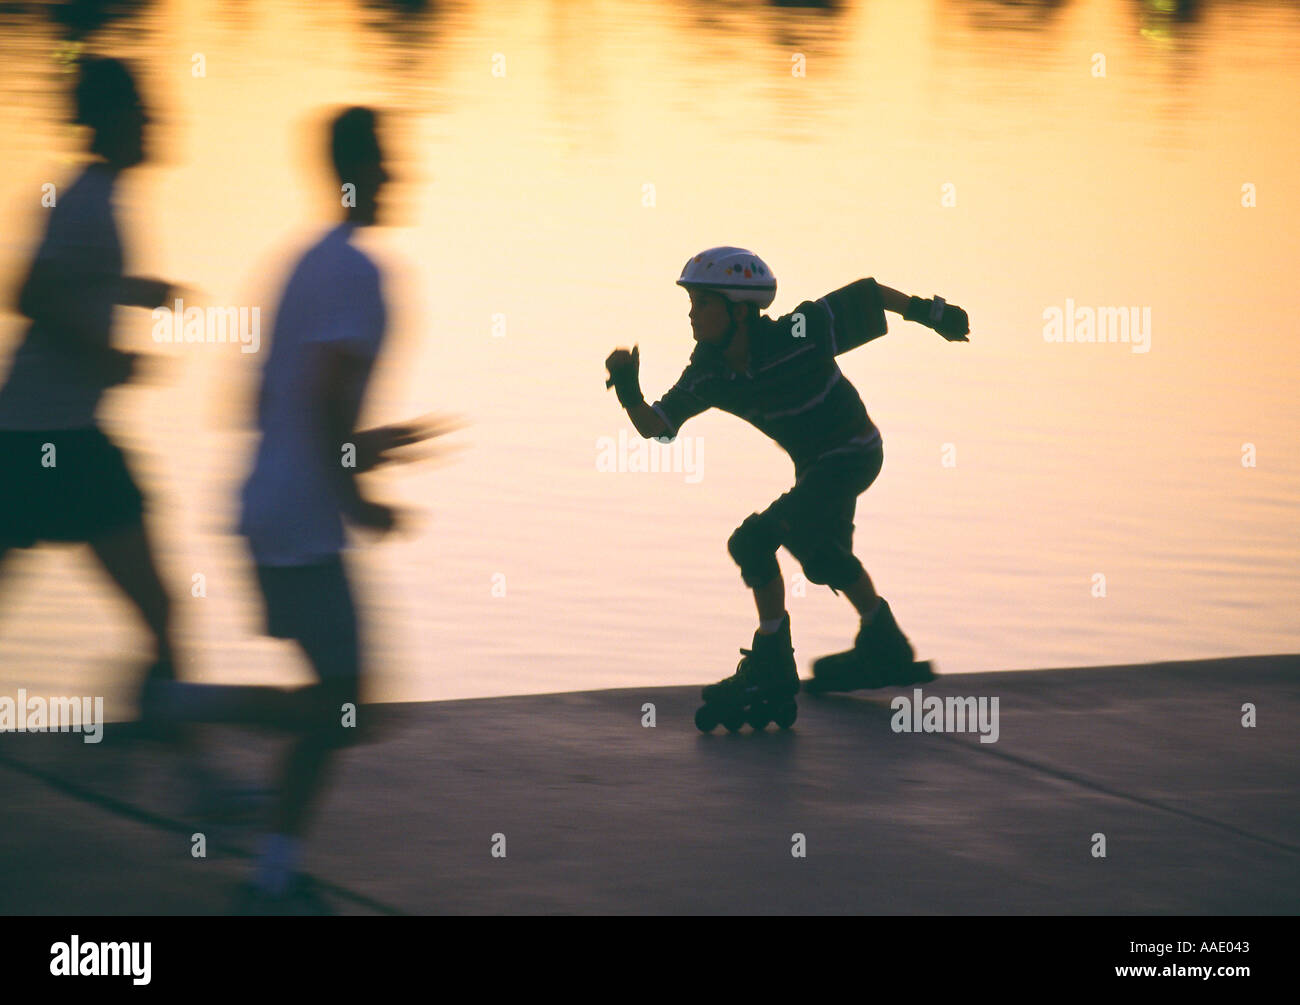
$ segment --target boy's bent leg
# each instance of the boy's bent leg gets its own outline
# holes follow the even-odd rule
[[[845,595],[853,605],[864,621],[870,619],[877,610],[880,599],[865,568],[859,580],[844,590]]]
[[[780,499],[782,524],[786,529],[781,542],[799,563],[808,582],[828,586],[836,591],[861,590],[864,579],[867,590],[872,588],[864,568],[851,551],[852,517],[854,497],[834,496],[828,488],[808,481]]]
[[[779,499],[767,512],[775,513],[787,528],[782,543],[800,563],[809,582],[830,587],[836,592],[845,591],[857,607],[859,602],[870,605],[874,602],[874,588],[861,563],[852,553],[853,520],[858,496],[867,489],[879,473],[883,459],[881,450],[839,455],[818,462],[802,473],[794,488]]]
[[[732,534],[727,543],[729,553],[740,568],[743,581],[758,597],[758,592],[780,578],[780,570],[776,558],[776,550],[780,547],[783,529],[782,525],[776,517],[770,515],[770,506],[768,512],[751,514]]]
[[[751,514],[733,533],[727,542],[729,552],[740,568],[743,581],[753,592],[760,623],[760,634],[776,630],[785,615],[785,587],[775,555],[786,528],[776,516],[765,514]]]
[[[783,578],[779,572],[767,585],[753,590],[757,611],[760,621],[760,631],[770,628],[774,622],[779,622],[785,615],[785,586]]]

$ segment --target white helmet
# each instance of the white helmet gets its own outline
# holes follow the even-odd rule
[[[712,289],[733,302],[752,302],[760,309],[768,308],[775,298],[776,278],[757,255],[745,249],[724,246],[706,250],[688,260],[676,284],[687,288]]]

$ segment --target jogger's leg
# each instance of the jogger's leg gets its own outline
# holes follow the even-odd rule
[[[311,726],[301,694],[305,689],[287,689],[266,685],[233,685],[178,682],[170,684],[161,698],[161,715],[177,722],[198,723],[220,723],[250,725],[298,733]]]
[[[283,763],[281,797],[273,821],[273,831],[300,840],[306,832],[311,812],[326,784],[333,759],[332,755],[339,745],[332,731],[340,727],[327,725],[331,718],[337,723],[329,697],[330,685],[319,685],[298,694],[300,698],[316,706],[317,726],[305,732],[293,742]]]
[[[278,897],[285,893],[299,870],[302,845],[312,814],[329,779],[336,749],[340,745],[339,718],[333,713],[344,701],[355,700],[355,688],[340,687],[337,681],[327,681],[297,693],[294,697],[310,708],[303,712],[317,723],[293,741],[283,762],[279,798],[272,822],[271,833],[264,839],[256,871],[256,884],[269,895]]]
[[[142,522],[115,531],[89,542],[92,550],[107,573],[141,615],[154,639],[157,660],[166,663],[173,662],[174,651],[171,642],[171,612],[170,599],[158,575],[149,538]]]
[[[301,842],[329,777],[336,750],[355,740],[358,727],[353,716],[344,724],[344,705],[359,706],[360,662],[356,614],[344,568],[341,564],[313,571],[298,585],[310,591],[310,598],[316,609],[312,622],[303,624],[296,636],[320,683],[293,695],[307,726],[293,743],[283,763],[280,797],[273,823],[273,832],[268,838],[259,864],[258,883],[275,896],[282,893],[296,871]]]

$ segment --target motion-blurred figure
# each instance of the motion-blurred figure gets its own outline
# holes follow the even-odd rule
[[[6,486],[0,496],[0,565],[9,548],[29,548],[40,542],[84,542],[142,617],[154,641],[155,658],[148,674],[156,680],[174,677],[170,600],[157,574],[153,550],[143,520],[143,499],[119,448],[103,434],[95,417],[104,390],[131,379],[138,356],[111,347],[113,306],[160,307],[172,299],[167,282],[124,275],[123,251],[111,201],[119,174],[146,160],[145,129],[148,119],[130,70],[118,59],[83,59],[75,92],[75,122],[90,127],[93,160],[57,199],[32,265],[18,295],[18,310],[31,320],[0,394],[0,466]]]
[[[362,675],[357,613],[342,552],[346,544],[345,520],[384,535],[397,525],[395,509],[365,496],[357,476],[395,458],[389,452],[446,431],[447,426],[424,421],[360,431],[355,427],[371,372],[385,339],[386,311],[378,267],[352,243],[357,228],[376,223],[379,194],[387,179],[373,110],[353,106],[336,115],[330,128],[330,156],[343,192],[343,219],[302,256],[289,279],[277,311],[269,356],[263,371],[258,413],[261,436],[251,474],[243,488],[240,531],[249,544],[266,609],[266,634],[297,642],[319,683],[293,692],[267,687],[180,685],[168,687],[170,712],[181,720],[252,722],[284,728],[296,734],[282,771],[278,805],[251,882],[243,891],[240,908],[250,912],[327,912],[328,907],[299,873],[302,841],[335,750],[358,741],[365,725],[358,721]]]

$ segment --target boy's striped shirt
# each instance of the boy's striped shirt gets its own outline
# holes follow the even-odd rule
[[[714,406],[748,421],[784,449],[793,459],[797,474],[829,452],[878,445],[879,435],[854,387],[840,372],[835,356],[886,333],[887,326],[878,289],[873,279],[863,279],[837,290],[816,301],[802,303],[791,313],[775,320],[759,316],[750,330],[750,363],[748,373],[731,371],[719,350],[703,343],[697,346],[679,380],[653,407],[669,426],[668,438],[675,438],[684,421]]]

